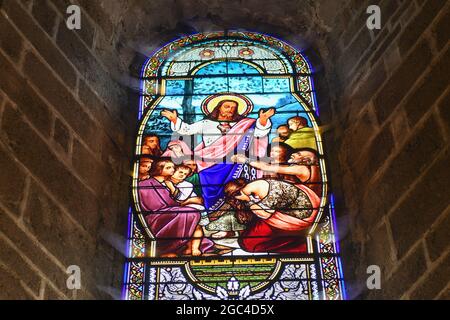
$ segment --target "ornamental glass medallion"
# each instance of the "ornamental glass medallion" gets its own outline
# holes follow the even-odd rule
[[[173,41],[148,58],[142,69],[139,129],[137,136],[131,189],[132,203],[128,216],[127,259],[124,270],[123,298],[133,300],[262,300],[295,300],[346,299],[336,232],[333,195],[328,188],[326,166],[310,65],[304,56],[286,43],[270,36],[255,33],[230,31],[192,35]]]

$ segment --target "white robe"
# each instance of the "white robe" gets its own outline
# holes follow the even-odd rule
[[[183,181],[179,183],[175,186],[178,188],[179,192],[177,196],[177,201],[181,202],[193,197],[198,197],[198,196],[194,191],[194,189],[193,184],[187,181]],[[196,209],[200,211],[204,211],[205,209],[206,208],[202,205],[198,204],[190,204],[186,206],[189,207]]]
[[[206,119],[196,122],[192,124],[188,124],[183,121],[179,118],[177,118],[176,123],[171,122],[171,130],[181,135],[188,135],[201,134],[205,146],[209,146],[215,141],[222,136],[222,131],[217,127],[222,123],[219,121],[215,121]],[[254,132],[254,137],[262,137],[267,136],[270,132],[272,124],[269,119],[266,125],[262,126],[258,118],[257,120]],[[229,122],[229,125],[232,127],[237,123],[235,122]]]

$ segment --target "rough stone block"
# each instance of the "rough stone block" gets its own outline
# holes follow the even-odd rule
[[[28,12],[26,12],[18,2],[13,0],[6,0],[4,9],[10,18],[45,60],[60,77],[70,88],[74,88],[76,85],[76,80],[77,76],[75,70],[57,48],[54,43],[44,31],[39,26]]]
[[[87,0],[79,0],[80,4],[83,8],[89,15],[92,19],[98,25],[108,38],[111,37],[114,27],[113,23],[108,15],[105,11],[100,2],[95,2]]]
[[[9,272],[3,267],[0,262],[0,300],[31,300],[35,298],[32,295],[22,287],[21,283],[21,279],[15,276]]]
[[[421,85],[413,93],[408,99],[408,101],[405,105],[405,108],[408,118],[409,123],[412,127],[422,117],[425,112],[427,112],[434,103],[448,87],[450,79],[449,77],[448,70],[450,70],[450,51],[449,48],[443,54],[422,81]]]
[[[3,30],[0,34],[0,47],[13,61],[17,63],[20,59],[20,55],[23,49],[23,39],[16,30],[8,19],[2,14],[0,14],[0,30]]]
[[[49,4],[48,0],[40,0],[34,2],[32,9],[32,14],[37,21],[44,30],[52,37],[56,26],[57,16],[56,11]]]
[[[71,138],[69,129],[65,126],[59,118],[55,118],[54,130],[54,134],[53,138],[58,145],[67,153],[69,152]]]
[[[394,30],[390,32],[384,30],[387,34],[387,35],[383,40],[380,46],[374,46],[374,48],[377,48],[370,60],[371,64],[377,61],[385,54],[386,50],[393,42],[399,33],[401,29],[398,25]]]
[[[449,283],[450,275],[450,252],[447,252],[446,256],[440,261],[439,265],[430,270],[427,276],[416,289],[414,289],[409,298],[415,300],[421,299],[425,299],[430,300],[436,298],[440,291],[444,289]]]
[[[105,163],[102,163],[89,152],[85,146],[75,139],[73,143],[72,163],[76,171],[97,194],[100,195],[107,181],[109,180],[106,171],[106,167]]]
[[[73,93],[58,80],[53,74],[51,70],[31,52],[26,55],[24,67],[25,73],[33,83],[46,98],[62,115],[72,128],[95,152],[98,147],[97,132],[99,129],[97,125],[85,111],[79,102],[74,98]],[[52,85],[48,85],[50,82]]]
[[[23,196],[23,192],[27,175],[23,169],[19,167],[19,164],[9,155],[9,151],[0,145],[0,202],[15,214],[20,215],[20,207]],[[4,139],[0,136],[2,140]]]
[[[382,85],[386,78],[386,73],[384,65],[382,61],[381,61],[375,65],[368,75],[362,82],[354,95],[353,94],[352,100],[355,101],[355,100],[362,105],[366,104],[375,94]]]
[[[0,261],[3,265],[9,269],[9,272],[13,274],[23,282],[36,296],[39,295],[39,291],[41,282],[41,278],[38,274],[25,260],[21,253],[16,251],[3,237],[0,231]],[[2,226],[2,229],[10,227],[8,226]]]
[[[404,110],[400,108],[395,113],[392,117],[390,123],[390,124],[394,138],[396,142],[396,146],[401,146],[410,132],[410,129],[408,123],[407,117]]]
[[[42,244],[65,265],[78,265],[87,271],[86,265],[88,265],[95,253],[95,247],[92,242],[95,237],[90,237],[82,227],[74,222],[67,213],[63,212],[35,182],[32,183],[23,219],[26,226],[37,239]]]
[[[450,134],[450,107],[449,109],[450,103],[450,91],[448,91],[446,95],[441,101],[439,104],[439,113],[441,118],[446,126],[447,130],[447,136],[449,136]]]
[[[108,109],[114,114],[119,115],[122,111],[123,105],[120,101],[116,101],[122,92],[119,85],[113,80],[108,72],[104,70],[101,63],[98,60],[88,49],[82,41],[76,35],[75,31],[68,30],[63,22],[61,22],[59,28],[56,43],[69,59],[76,67],[78,71],[95,90],[99,95],[107,104]]]
[[[96,95],[91,87],[82,79],[79,84],[79,96],[81,101],[84,105],[85,109],[89,110],[96,119],[100,122],[104,129],[106,133],[115,143],[117,147],[128,146],[124,140],[128,130],[122,120],[115,115],[111,113],[111,110],[109,110],[104,102]],[[125,149],[128,155],[132,153],[127,151],[130,149]],[[102,150],[104,149],[102,144]]]
[[[426,260],[424,255],[423,246],[417,246],[417,248],[411,252],[399,266],[390,278],[386,279],[382,279],[381,286],[381,290],[376,290],[373,297],[381,299],[400,299],[403,294],[414,284],[427,269]]]
[[[445,0],[428,0],[416,17],[405,27],[403,32],[399,39],[399,47],[402,55],[405,55],[413,45],[417,42],[421,35],[427,28],[447,1]]]
[[[450,190],[448,183],[450,179],[450,172],[447,165],[450,163],[449,150],[447,149],[436,161],[429,169],[410,193],[408,196],[390,216],[391,225],[394,241],[398,252],[399,258],[403,256],[415,242],[422,238],[425,233],[448,205],[448,197]]]
[[[450,30],[450,9],[447,5],[447,8],[445,14],[443,15],[432,29],[435,36],[437,46],[439,50],[440,50],[448,44],[449,40],[449,34],[448,30]]]
[[[81,22],[81,29],[74,31],[84,42],[90,49],[93,44],[95,33],[95,26],[87,16],[84,11],[82,11]],[[51,0],[54,4],[57,9],[63,17],[67,17],[67,12],[66,14],[67,8],[75,1],[67,0]]]
[[[54,288],[47,283],[45,284],[44,295],[44,300],[51,300],[49,301],[56,300],[64,300],[68,298],[55,290]]]
[[[365,12],[366,11],[362,11],[355,15],[354,15],[352,20],[351,20],[349,25],[346,28],[342,35],[341,41],[343,46],[346,47],[351,43],[351,41],[355,36],[362,28],[366,28],[366,22],[367,16]]]
[[[48,106],[30,85],[26,79],[20,75],[13,65],[0,53],[0,68],[2,71],[2,75],[0,78],[0,86],[5,93],[21,110],[35,127],[46,137],[50,135],[51,115]]]
[[[349,122],[348,128],[345,132],[344,138],[339,153],[344,161],[346,161],[350,167],[353,167],[361,155],[361,150],[374,135],[377,129],[370,111],[367,108],[362,114],[358,120],[350,121]]]
[[[395,264],[394,258],[394,250],[396,249],[391,248],[389,239],[388,230],[386,224],[382,224],[382,225],[373,231],[370,235],[370,239],[366,243],[365,249],[366,259],[367,266],[372,265],[378,265],[381,269],[383,279],[391,272]]]
[[[52,282],[63,292],[67,292],[66,283],[67,275],[65,271],[65,267],[61,268],[48,254],[41,249],[40,244],[33,240],[29,235],[29,233],[19,228],[15,222],[4,212],[0,208],[0,225],[7,225],[9,228],[3,228],[2,230],[4,234],[20,251],[24,255],[32,262],[41,273],[45,275],[48,280]],[[1,293],[4,290],[0,290]]]
[[[361,158],[359,162],[354,166],[354,175],[361,185],[362,186],[366,186],[371,177],[383,166],[383,164],[392,152],[395,144],[393,135],[389,126],[385,126],[375,137],[370,143],[369,147],[362,150],[361,154]]]
[[[444,219],[440,220],[430,231],[426,237],[426,243],[429,255],[431,260],[435,260],[441,256],[447,249],[450,243],[449,244],[448,236],[450,228],[450,209],[447,209]]]
[[[405,143],[402,149],[394,158],[384,172],[375,183],[367,188],[366,196],[362,204],[363,219],[366,226],[370,228],[382,216],[386,214],[397,201],[414,180],[416,180],[429,164],[428,159],[433,159],[441,150],[444,144],[436,120],[431,116]]]
[[[97,201],[94,195],[72,174],[71,169],[63,164],[56,156],[50,148],[31,128],[17,111],[10,107],[4,110],[2,127],[6,141],[16,156],[33,174],[38,179],[42,182],[51,193],[59,200],[61,204],[67,208],[71,215],[83,225],[87,230],[93,234],[96,232],[98,222],[96,218],[98,214],[98,210]],[[38,159],[35,158],[29,155],[35,155]]]
[[[391,77],[384,85],[374,101],[375,105],[375,109],[379,123],[383,123],[411,88],[421,74],[426,68],[428,64],[423,61],[430,61],[432,57],[431,49],[426,41],[422,41],[403,62]]]
[[[367,28],[363,28],[357,36],[343,53],[339,61],[337,66],[340,73],[341,78],[340,78],[342,82],[348,82],[349,77],[354,73],[354,69],[358,63],[360,59],[364,53],[370,45],[371,41],[370,35]]]

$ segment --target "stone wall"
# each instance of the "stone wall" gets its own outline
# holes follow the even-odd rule
[[[339,213],[344,227],[342,243],[344,269],[350,298],[415,299],[449,298],[449,197],[449,97],[449,74],[450,66],[448,38],[450,2],[443,0],[413,1],[350,1],[337,15],[333,29],[326,37],[329,52],[327,63],[334,78],[331,86],[334,131],[327,135],[334,182],[342,184],[337,188]],[[365,25],[366,9],[369,4],[379,4],[382,11],[382,30],[369,31]],[[382,273],[381,290],[368,291],[365,282],[367,265],[380,265]]]
[[[88,6],[84,12],[81,31],[70,31],[65,25],[66,3],[60,0],[51,1],[41,0],[30,1],[7,0],[0,2],[0,71],[0,298],[49,299],[72,299],[109,298],[118,296],[122,277],[123,255],[104,240],[123,236],[125,232],[132,139],[136,127],[135,118],[137,106],[127,106],[128,93],[110,67],[115,64],[114,49],[108,41],[112,38],[112,22],[87,14]],[[81,269],[82,291],[69,291],[66,286],[66,267],[77,264]]]

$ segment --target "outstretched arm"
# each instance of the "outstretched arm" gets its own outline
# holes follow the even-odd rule
[[[271,164],[260,161],[252,161],[248,163],[257,169],[269,172],[281,174],[291,175],[304,176],[307,178],[309,177],[309,171],[308,167],[301,165],[282,166],[275,164]]]
[[[276,109],[272,108],[266,111],[262,110],[260,110],[258,120],[257,118],[254,134],[255,137],[263,137],[267,136],[270,132],[272,125],[270,118],[275,114],[275,110]]]
[[[176,110],[172,111],[168,110],[164,110],[162,111],[161,112],[161,116],[166,117],[171,123],[171,127],[172,131],[176,132],[183,135],[191,135],[198,134],[202,133],[202,130],[204,123],[203,121],[196,122],[192,124],[188,124],[184,122],[179,118]]]
[[[261,109],[259,113],[259,117],[258,119],[261,126],[265,127],[268,123],[270,118],[275,114],[275,109],[273,108],[271,108],[266,111],[262,110]]]
[[[166,109],[165,109],[160,112],[161,116],[165,117],[173,124],[175,124],[177,119],[178,115],[176,110],[171,111]]]
[[[248,164],[253,167],[262,171],[275,173],[289,175],[295,175],[299,177],[302,181],[307,180],[310,176],[310,172],[308,166],[299,165],[281,166],[277,164],[271,164],[261,161],[249,161]],[[232,156],[231,160],[240,163],[244,163],[249,160],[243,155],[240,154]]]

